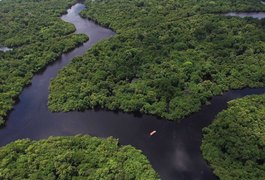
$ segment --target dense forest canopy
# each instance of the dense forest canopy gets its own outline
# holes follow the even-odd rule
[[[78,180],[83,179],[95,180],[95,179],[136,180],[153,180],[158,179],[158,176],[149,163],[146,157],[142,153],[131,146],[119,146],[117,140],[112,138],[103,139],[87,136],[76,136],[72,137],[51,137],[46,140],[37,141],[23,140],[16,141],[0,149],[0,179],[44,179],[74,179]]]
[[[201,147],[204,157],[210,162],[215,174],[219,176],[221,180],[263,180],[265,176],[265,95],[261,95],[259,96],[255,95],[229,102],[229,106],[228,109],[218,114],[212,125],[204,129],[204,139]]]
[[[259,20],[251,18],[225,17],[219,14],[231,11],[265,11],[265,6],[258,0],[215,0],[211,1],[205,0],[101,0],[92,1],[88,0],[86,4],[88,8],[82,12],[82,16],[93,20],[99,23],[116,30],[117,35],[109,40],[100,43],[93,48],[83,57],[77,58],[54,79],[50,87],[49,108],[54,111],[60,111],[79,110],[98,107],[129,112],[138,111],[159,116],[167,119],[174,120],[185,116],[200,109],[201,105],[206,103],[211,96],[218,95],[227,90],[246,87],[259,87],[265,85],[265,19]]]
[[[76,1],[73,0],[5,0],[0,2],[0,46],[12,47],[13,51],[4,52],[0,51],[0,125],[4,123],[4,118],[11,109],[14,104],[15,100],[21,92],[24,86],[30,83],[31,77],[39,70],[49,63],[53,61],[63,53],[75,47],[88,39],[85,35],[80,35],[72,34],[75,30],[74,26],[68,23],[64,22],[59,18],[61,14],[65,12],[68,7]]]

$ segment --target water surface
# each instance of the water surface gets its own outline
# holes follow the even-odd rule
[[[257,19],[261,19],[265,18],[265,12],[231,12],[229,13],[225,13],[224,16],[234,16],[242,18],[249,17],[255,18]],[[261,4],[265,5],[265,1],[261,1],[260,0]]]
[[[11,51],[13,49],[6,47],[4,47],[0,46],[0,51],[4,52]],[[2,0],[0,0],[0,1],[1,1]]]
[[[232,12],[224,14],[224,16],[234,16],[242,18],[249,17],[255,18],[257,19],[261,19],[265,18],[265,12]]]

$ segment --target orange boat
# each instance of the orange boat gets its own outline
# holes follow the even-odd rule
[[[153,130],[155,131],[150,132],[150,136],[152,136],[158,131]]]

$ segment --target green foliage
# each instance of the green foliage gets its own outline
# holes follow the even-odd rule
[[[75,136],[73,137],[51,137],[46,140],[34,141],[26,140],[19,140],[9,144],[4,147],[0,148],[0,179],[66,179],[88,179],[90,180],[101,179],[112,180],[110,179],[125,180],[133,179],[138,180],[151,180],[158,179],[158,176],[152,168],[147,159],[142,153],[131,146],[119,146],[117,140],[112,138],[103,139],[87,136]]]
[[[249,12],[255,12],[264,11],[264,7],[261,2],[260,0],[224,0],[220,2],[219,0],[195,0],[196,4],[193,8],[197,10],[197,11],[206,12],[212,12],[216,13],[221,12],[230,12],[234,11]],[[192,2],[192,0],[189,1]]]
[[[205,159],[210,162],[211,167],[214,169],[214,173],[222,180],[262,180],[265,176],[265,95],[251,96],[244,98],[231,101],[227,110],[222,111],[209,127],[204,129],[204,136],[201,148]]]
[[[240,10],[240,11],[265,10],[265,6],[258,0],[225,0],[221,1],[217,0],[210,1],[206,0],[132,0],[128,1],[120,0],[96,0],[87,2],[88,8],[80,14],[85,17],[92,19],[117,31],[117,35],[109,40],[101,42],[90,50],[84,57],[75,59],[68,67],[61,71],[58,77],[53,80],[50,88],[51,92],[49,99],[49,108],[54,111],[65,111],[99,107],[112,110],[117,109],[127,112],[137,111],[160,116],[167,119],[174,120],[185,116],[200,109],[201,105],[206,103],[209,98],[231,89],[246,87],[259,87],[265,85],[265,20],[259,20],[248,18],[243,19],[236,17],[225,17],[215,13]]]
[[[74,26],[59,19],[59,16],[75,1],[71,0],[47,0],[43,1],[35,0],[13,0],[11,1],[0,1],[0,45],[11,47],[15,50],[4,53],[0,51],[0,125],[4,124],[4,118],[12,107],[16,99],[21,92],[23,87],[29,83],[34,73],[45,67],[49,63],[54,61],[64,52],[66,52],[89,39],[84,35],[71,34],[76,30]]]

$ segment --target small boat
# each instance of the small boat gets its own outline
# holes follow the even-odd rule
[[[150,132],[150,136],[152,136],[158,131],[152,130],[154,131]]]

